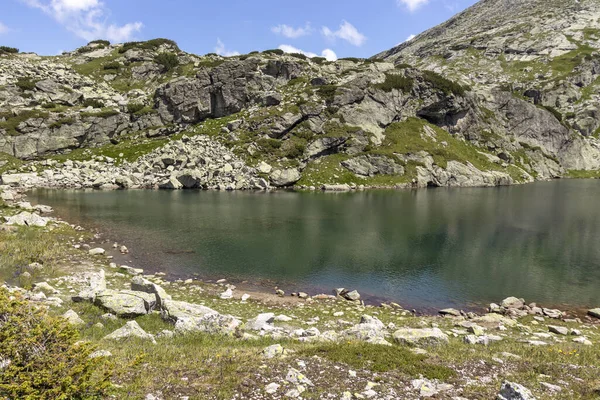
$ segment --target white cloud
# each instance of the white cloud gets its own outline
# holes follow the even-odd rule
[[[134,22],[121,25],[109,24],[106,17],[111,11],[99,0],[21,0],[30,7],[37,8],[41,10],[52,17],[67,29],[79,37],[90,41],[96,39],[106,39],[112,42],[123,42],[131,39],[135,33],[140,31],[144,25],[140,22]]]
[[[0,34],[3,34],[8,32],[9,30],[9,28],[1,22],[0,23]]]
[[[408,10],[412,12],[416,10],[430,1],[428,0],[397,0],[398,5],[403,6],[407,6]]]
[[[333,40],[337,38],[345,40],[355,46],[361,46],[367,40],[366,36],[359,32],[353,25],[346,21],[343,21],[338,30],[334,31],[327,27],[322,27],[321,31],[324,36],[329,39]]]
[[[215,48],[215,53],[222,56],[227,57],[237,56],[241,54],[237,51],[233,51],[226,49],[225,44],[218,37],[217,42],[217,44]]]
[[[303,54],[309,58],[313,58],[319,56],[315,53],[309,52],[302,50],[290,45],[283,44],[278,47],[286,53],[296,53]],[[333,61],[337,60],[337,55],[333,50],[329,49],[324,49],[321,53],[321,57],[325,58],[329,61]]]
[[[285,24],[281,24],[277,26],[270,28],[273,33],[281,35],[285,37],[294,39],[297,38],[309,35],[311,34],[313,30],[309,22],[304,27],[300,27],[296,28],[289,26]]]
[[[321,55],[329,61],[335,61],[338,59],[337,55],[333,50],[329,49],[326,49],[322,51]]]
[[[410,34],[412,35],[409,35],[405,41],[406,42],[410,41],[416,37],[416,35],[414,34]]]
[[[307,52],[290,45],[283,44],[279,46],[279,49],[284,51],[286,53],[298,53],[303,54],[310,58],[316,57],[318,55],[316,54],[311,52]]]

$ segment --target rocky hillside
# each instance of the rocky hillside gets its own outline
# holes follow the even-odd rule
[[[41,57],[34,54],[0,53],[0,172],[26,172],[31,185],[82,187],[196,187],[234,189],[297,186],[342,189],[353,187],[494,186],[569,176],[595,176],[600,168],[600,147],[596,135],[600,122],[597,106],[600,62],[597,51],[600,35],[596,30],[600,7],[591,1],[565,4],[534,1],[485,0],[446,23],[373,59],[344,59],[334,62],[273,50],[227,58],[211,54],[202,57],[182,52],[174,42],[163,39],[114,45],[100,40],[57,57]],[[544,13],[532,10],[529,4],[543,5]],[[501,14],[506,20],[488,17]]]

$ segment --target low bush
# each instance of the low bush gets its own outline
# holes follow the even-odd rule
[[[117,62],[112,62],[105,64],[103,67],[104,70],[118,70],[121,68],[121,64]]]
[[[542,106],[542,108],[546,110],[552,114],[557,120],[561,122],[563,121],[563,117],[562,113],[555,108],[551,106]]]
[[[305,54],[299,53],[289,53],[288,55],[292,57],[298,58],[299,59],[306,60],[308,58]]]
[[[106,40],[94,40],[90,42],[89,41],[88,46],[93,45],[98,45],[102,47],[106,47],[110,46],[110,41]]]
[[[335,96],[335,94],[337,90],[337,86],[335,85],[323,85],[318,88],[319,89],[315,92],[328,103],[332,102]]]
[[[163,67],[163,71],[167,72],[171,70],[179,65],[179,60],[176,54],[168,52],[164,52],[155,56],[154,61]]]
[[[52,109],[57,107],[57,105],[56,103],[48,102],[49,103],[44,103],[42,106],[42,108],[48,109]]]
[[[48,125],[49,129],[57,129],[63,126],[64,125],[70,125],[74,123],[75,119],[71,117],[64,117]]]
[[[314,57],[310,60],[320,65],[328,61],[327,60],[327,59],[323,57]]]
[[[87,107],[98,108],[102,108],[104,107],[104,103],[102,101],[95,99],[87,99],[83,102],[83,106],[87,108]]]
[[[390,92],[395,89],[407,93],[411,91],[413,87],[414,81],[412,78],[404,76],[400,74],[386,74],[385,82],[378,84],[374,85],[375,88],[382,90],[386,92]]]
[[[43,308],[35,307],[16,296],[12,296],[4,289],[0,289],[0,387],[0,398],[19,399],[69,399],[100,398],[105,394],[110,384],[109,379],[111,372],[106,366],[101,358],[90,359],[89,355],[95,350],[91,345],[80,342],[78,333],[65,319],[50,316]]]
[[[401,64],[396,64],[395,67],[397,69],[406,69],[411,68],[411,65],[406,63],[399,63]]]
[[[269,49],[271,50],[267,50],[263,51],[263,54],[268,54],[283,55],[284,53],[284,51],[280,49]]]
[[[119,49],[119,53],[124,53],[129,50],[135,48],[145,50],[155,50],[159,47],[163,45],[168,45],[179,51],[179,47],[178,47],[177,43],[171,40],[162,38],[158,38],[142,42],[128,42],[124,43],[122,47]]]
[[[19,49],[12,47],[4,46],[0,46],[0,54],[5,53],[10,54],[14,54],[19,53]]]
[[[144,105],[140,103],[132,102],[127,104],[127,109],[130,114],[132,114],[136,113],[140,111],[144,108]]]
[[[433,87],[442,91],[447,95],[453,94],[462,96],[466,91],[471,89],[467,86],[464,86],[457,83],[448,79],[437,73],[432,71],[425,70],[422,75],[425,81],[429,82]]]
[[[21,90],[25,91],[29,90],[30,91],[35,89],[35,84],[37,83],[29,78],[19,78],[16,84],[16,86],[20,88]]]

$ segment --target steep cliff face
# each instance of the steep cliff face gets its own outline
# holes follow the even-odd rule
[[[409,63],[418,68],[436,71],[460,82],[468,82],[479,96],[484,107],[490,108],[508,121],[507,133],[534,145],[540,146],[557,156],[566,169],[599,169],[597,137],[600,133],[600,3],[592,0],[571,1],[509,0],[484,0],[442,24],[394,48],[380,54],[376,57],[397,63]],[[501,91],[514,96],[509,102],[507,96],[494,94]],[[537,112],[523,101],[535,104],[541,111]],[[542,111],[548,111],[555,120],[542,116]],[[563,128],[557,127],[555,121],[562,123]],[[493,108],[501,103],[506,104],[499,108]]]
[[[175,43],[164,39],[120,45],[97,42],[58,57],[40,57],[32,54],[0,55],[0,152],[6,153],[3,170],[18,164],[11,157],[26,159],[49,158],[82,162],[104,156],[117,161],[120,175],[129,173],[127,166],[150,152],[157,157],[144,163],[150,171],[163,171],[151,179],[130,176],[129,181],[163,186],[190,172],[198,157],[190,155],[169,166],[162,162],[161,148],[185,137],[204,135],[214,144],[224,145],[242,162],[273,185],[457,186],[502,185],[564,176],[574,169],[579,174],[594,175],[600,167],[600,146],[595,135],[600,124],[598,111],[600,62],[598,51],[600,7],[590,0],[570,3],[506,0],[485,0],[441,25],[371,60],[348,59],[331,62],[273,50],[228,58],[211,55],[201,57],[180,51]],[[132,174],[147,173],[137,164]]]

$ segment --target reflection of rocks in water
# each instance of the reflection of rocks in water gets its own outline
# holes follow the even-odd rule
[[[175,249],[177,250],[165,250],[164,253],[173,255],[186,254],[194,254],[197,252],[193,250],[179,250]]]

